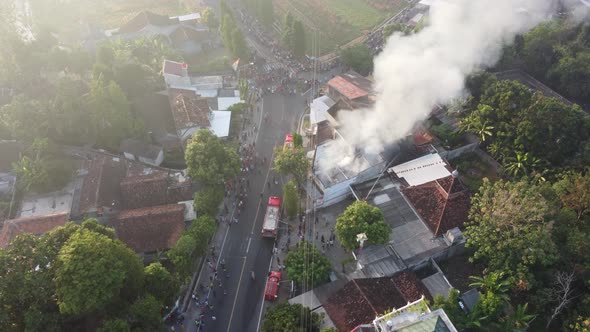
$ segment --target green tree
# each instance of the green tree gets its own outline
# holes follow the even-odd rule
[[[206,215],[202,215],[193,221],[191,225],[187,231],[196,241],[196,245],[194,249],[194,254],[201,256],[205,255],[207,251],[207,246],[216,229],[216,222],[214,218],[210,216]]]
[[[352,250],[359,247],[357,240],[357,235],[363,233],[367,235],[367,244],[383,244],[388,242],[391,228],[385,223],[383,213],[379,208],[371,206],[364,201],[357,201],[349,206],[337,219],[335,229],[337,237],[346,250]]]
[[[482,323],[486,318],[481,313],[478,308],[477,303],[474,309],[468,314],[465,313],[458,304],[460,299],[460,292],[453,288],[449,290],[449,293],[447,299],[441,294],[435,295],[431,310],[443,309],[456,328],[459,330],[468,329],[472,329],[477,330],[481,327]]]
[[[578,99],[587,99],[590,92],[590,50],[588,50],[574,55],[562,57],[555,66],[551,68],[547,75],[554,81],[556,81],[560,90],[566,93],[570,97]]]
[[[409,29],[407,25],[403,24],[404,23],[394,22],[396,23],[391,23],[386,25],[383,29],[383,36],[384,38],[388,38],[390,36],[395,32],[399,32],[403,35],[407,35],[411,33],[411,29]]]
[[[249,60],[249,50],[242,31],[237,27],[232,30],[231,35],[231,49],[234,56],[242,60]]]
[[[580,221],[590,213],[590,173],[587,169],[585,173],[567,172],[562,175],[560,180],[554,183],[553,188],[558,196],[563,206],[574,211],[576,213],[577,221]]]
[[[201,129],[194,134],[187,146],[185,154],[188,175],[193,179],[208,184],[212,184],[220,185],[237,175],[240,169],[239,156],[233,148],[224,146],[222,141],[209,130],[205,129]]]
[[[274,10],[273,1],[271,0],[258,0],[258,10],[259,16],[263,25],[267,27],[271,26],[274,20]]]
[[[301,21],[295,20],[293,24],[293,47],[292,51],[295,56],[301,57],[305,55],[306,45],[305,33],[305,29]]]
[[[535,319],[536,315],[527,313],[528,309],[528,303],[523,304],[518,304],[511,315],[507,316],[504,320],[503,327],[502,325],[504,331],[510,331],[519,332],[528,330],[531,322]]]
[[[296,148],[302,148],[303,146],[303,139],[302,135],[299,134],[295,132],[292,133],[293,139],[293,143]]]
[[[73,171],[73,166],[71,162],[64,157],[60,151],[55,146],[51,145],[49,139],[35,139],[22,158],[17,162],[13,164],[13,170],[17,177],[19,187],[26,192],[32,190],[38,193],[47,192],[61,189],[71,178]]]
[[[190,274],[191,269],[192,265],[192,261],[191,257],[195,247],[198,245],[195,240],[189,233],[184,233],[179,239],[173,247],[168,250],[166,254],[175,267],[175,271],[180,275],[184,277]]]
[[[74,233],[67,241],[61,249],[57,258],[57,268],[55,277],[57,296],[60,312],[64,314],[80,315],[87,314],[100,310],[117,299],[124,287],[136,287],[141,285],[132,285],[125,282],[141,280],[141,277],[130,275],[138,270],[142,273],[141,262],[138,256],[118,240],[82,228]]]
[[[469,260],[481,260],[487,264],[489,272],[498,271],[507,276],[513,285],[523,289],[530,289],[535,281],[533,271],[534,267],[545,267],[555,262],[557,258],[557,251],[551,236],[551,230],[547,218],[550,214],[550,205],[540,192],[539,187],[521,181],[514,183],[499,180],[493,184],[485,178],[479,192],[472,199],[472,205],[465,233],[467,240],[466,246],[474,250],[473,257]]]
[[[289,149],[275,148],[274,169],[284,175],[292,175],[295,180],[298,184],[302,184],[305,181],[309,167],[309,162],[306,157],[304,150],[301,148]]]
[[[511,285],[509,281],[505,279],[503,272],[494,271],[482,277],[476,276],[470,276],[471,282],[469,286],[472,287],[479,288],[482,293],[478,304],[482,314],[488,318],[493,318],[498,316],[500,312],[509,301],[508,291],[509,291]]]
[[[206,254],[209,241],[216,229],[216,222],[210,215],[202,215],[193,221],[190,227],[183,234],[175,245],[167,253],[167,255],[174,264],[177,270],[181,275],[185,276],[189,274],[192,266],[192,257],[201,256]]]
[[[117,83],[113,82],[107,83],[100,79],[94,79],[90,86],[90,92],[88,96],[88,105],[92,113],[92,119],[95,126],[95,132],[98,133],[98,143],[103,146],[113,149],[118,148],[121,140],[127,137],[134,137],[141,129],[141,124],[139,121],[132,119],[130,112],[130,105],[126,96]]]
[[[111,318],[113,319],[108,319],[103,322],[102,326],[97,329],[97,332],[130,332],[131,330],[129,325],[127,321],[119,318]]]
[[[10,103],[5,105],[0,108],[0,120],[5,127],[10,131],[12,137],[18,140],[28,142],[32,142],[35,138],[48,136],[50,118],[46,107],[43,103],[33,99],[28,98],[22,94],[14,98]],[[30,120],[35,118],[35,122]]]
[[[98,46],[96,58],[97,63],[100,63],[106,65],[110,67],[114,65],[115,63],[115,52],[111,46],[112,45],[106,44],[102,44]]]
[[[136,300],[130,307],[130,311],[132,318],[132,325],[134,330],[137,329],[143,331],[161,331],[163,327],[161,315],[162,305],[154,296],[148,294]]]
[[[273,332],[277,331],[290,332],[301,332],[305,331],[310,332],[319,332],[322,319],[322,315],[311,312],[310,309],[299,304],[291,304],[284,302],[269,309],[266,313],[261,329],[262,332]]]
[[[296,249],[289,252],[285,260],[285,263],[288,276],[294,280],[297,284],[305,289],[312,289],[321,284],[329,280],[329,274],[331,267],[330,261],[312,244],[303,240],[298,245]]]
[[[295,20],[293,16],[290,12],[287,12],[283,19],[283,23],[281,35],[281,39],[283,46],[287,49],[291,51],[294,49],[294,24]]]
[[[213,30],[217,29],[218,25],[219,27],[219,22],[212,8],[210,7],[206,7],[202,12],[201,14],[203,22],[207,25],[210,31]]]
[[[292,219],[296,216],[299,208],[299,197],[297,189],[297,185],[294,181],[290,181],[284,185],[283,190],[283,204],[285,208],[288,217]]]
[[[342,61],[344,65],[354,70],[360,74],[364,76],[368,75],[372,72],[373,68],[373,57],[369,48],[364,44],[359,44],[342,50],[340,55]]]
[[[222,203],[224,196],[224,190],[223,186],[219,185],[209,185],[195,193],[194,200],[193,204],[195,211],[199,216],[204,215],[216,216],[219,211],[220,204]]]
[[[163,303],[168,305],[172,302],[176,289],[175,281],[169,271],[159,262],[154,262],[144,268],[145,278],[145,292],[151,294]]]
[[[505,166],[507,173],[516,178],[531,174],[534,170],[538,168],[540,164],[540,160],[532,155],[528,152],[524,153],[519,151],[515,151],[514,157],[509,157],[505,159]]]
[[[57,314],[57,308],[52,298],[54,294],[53,275],[48,267],[44,252],[39,240],[30,234],[25,234],[18,237],[11,242],[9,247],[0,250],[0,299],[0,307],[2,308],[0,318],[0,331],[18,331],[33,330],[36,325],[45,323],[49,324],[53,323],[52,312]],[[36,314],[40,310],[44,310],[46,314],[41,316]],[[34,316],[38,320],[34,321],[27,318]]]

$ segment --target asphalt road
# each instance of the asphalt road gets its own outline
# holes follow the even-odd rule
[[[230,277],[221,276],[221,287],[215,282],[215,297],[209,296],[209,302],[214,308],[205,315],[205,327],[202,331],[257,331],[261,313],[266,276],[269,269],[274,243],[273,239],[262,238],[260,234],[267,201],[269,195],[282,196],[282,186],[272,184],[268,190],[266,182],[272,180],[275,173],[269,168],[272,166],[270,161],[274,147],[283,145],[284,136],[294,130],[303,110],[305,98],[299,94],[288,96],[273,94],[263,98],[262,117],[268,113],[269,123],[261,122],[255,146],[255,150],[260,157],[266,156],[269,161],[259,174],[258,169],[245,175],[250,181],[250,189],[248,193],[248,200],[238,219],[238,224],[233,224],[227,233],[223,246],[220,250],[220,256],[225,262]],[[184,331],[196,331],[196,326],[191,322],[186,322]],[[255,271],[256,281],[251,280],[250,271]],[[207,284],[208,280],[203,280],[202,284]],[[194,311],[196,307],[192,306],[190,310]],[[196,315],[193,313],[188,315],[190,317]],[[212,320],[212,316],[216,316],[216,320]],[[223,244],[217,243],[218,248]],[[262,202],[260,196],[263,191]],[[202,269],[209,269],[206,265]]]

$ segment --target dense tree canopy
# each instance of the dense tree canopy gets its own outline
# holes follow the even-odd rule
[[[312,313],[310,309],[299,304],[292,305],[288,303],[284,302],[269,309],[266,313],[261,329],[262,332],[273,332],[277,331],[290,332],[319,332],[322,319],[322,316],[316,313]]]
[[[485,178],[478,194],[472,198],[472,206],[469,217],[470,221],[465,230],[467,241],[466,245],[474,250],[473,259],[484,261],[490,271],[499,271],[509,277],[514,286],[523,289],[529,289],[535,281],[531,270],[537,267],[549,266],[557,260],[556,246],[551,237],[551,226],[547,219],[552,213],[550,203],[542,196],[539,187],[523,182],[514,183],[499,181],[493,184]]]
[[[554,98],[546,97],[539,93],[534,94],[525,86],[515,81],[498,81],[483,79],[489,84],[479,98],[479,104],[476,109],[465,115],[460,125],[463,130],[476,134],[482,141],[491,155],[501,162],[511,174],[518,178],[525,175],[543,174],[547,171],[554,173],[558,167],[567,167],[581,163],[579,153],[590,138],[590,118],[576,105],[570,106]],[[474,81],[473,86],[477,89],[481,89]],[[552,148],[547,148],[549,143]]]
[[[123,287],[137,286],[141,287],[141,285],[126,284],[126,281],[135,280],[142,277],[129,275],[142,270],[140,258],[119,241],[91,231],[82,229],[71,235],[60,251],[57,262],[56,285],[60,312],[64,314],[81,315],[92,313],[103,308],[114,301],[118,296]]]
[[[358,249],[360,245],[357,241],[357,234],[365,233],[367,237],[365,244],[382,244],[388,242],[391,230],[390,226],[385,223],[382,211],[378,208],[370,205],[364,201],[357,201],[350,205],[337,219],[335,229],[338,239],[343,246],[348,250]]]
[[[294,280],[298,285],[304,289],[312,289],[328,280],[331,267],[330,261],[311,243],[303,241],[299,243],[297,247],[288,253],[285,262],[287,272],[288,276]]]
[[[590,85],[589,81],[590,75],[590,29],[587,24],[575,24],[566,20],[554,20],[538,26],[524,35],[524,41],[522,51],[522,55],[526,68],[538,78],[547,82],[553,87],[566,96],[582,101],[590,101]]]
[[[210,215],[202,215],[193,221],[189,229],[184,232],[174,247],[167,252],[167,255],[174,264],[177,271],[182,277],[189,275],[191,267],[195,257],[206,254],[209,242],[216,229],[216,222]]]
[[[341,50],[341,60],[347,67],[351,68],[360,74],[364,76],[368,75],[372,72],[373,68],[373,56],[370,49],[364,44],[360,44]]]
[[[309,162],[306,157],[305,152],[302,148],[288,149],[277,148],[275,151],[274,162],[274,169],[284,175],[291,175],[297,183],[301,184],[305,181],[309,167]]]
[[[209,30],[213,30],[218,28],[219,24],[219,22],[216,16],[215,17],[215,13],[211,7],[207,7],[202,11],[201,16],[204,23],[208,26]]]
[[[195,133],[188,144],[185,153],[185,158],[187,166],[187,173],[191,178],[202,182],[208,184],[220,185],[237,175],[240,169],[240,164],[238,155],[234,149],[223,145],[225,144],[209,130],[203,128]]]
[[[290,12],[287,12],[284,17],[283,22],[281,38],[284,47],[290,51],[297,56],[301,56],[305,55],[306,48],[305,31],[304,26],[302,22],[294,18]]]
[[[296,216],[299,209],[300,202],[299,201],[299,196],[296,183],[290,181],[284,185],[283,190],[283,205],[285,209],[286,213],[289,218],[292,218]]]
[[[225,195],[223,186],[219,185],[209,185],[195,193],[194,200],[194,208],[197,215],[205,215],[216,216],[217,213]]]
[[[172,290],[174,283],[169,283],[171,277],[160,264],[153,264],[144,270],[140,258],[121,242],[114,238],[114,230],[103,226],[93,219],[89,219],[80,226],[72,223],[57,228],[38,238],[27,234],[17,237],[6,249],[0,249],[0,306],[2,310],[0,317],[0,331],[42,330],[47,331],[72,330],[81,330],[85,320],[103,326],[103,331],[124,331],[139,326],[133,315],[128,314],[128,310],[137,299],[153,296],[158,304],[152,306],[152,310],[144,313],[140,319],[161,322],[160,311],[164,302],[169,303]],[[129,326],[125,330],[122,326]],[[99,323],[104,319],[104,324]]]

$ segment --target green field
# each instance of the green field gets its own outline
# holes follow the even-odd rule
[[[308,54],[311,49],[311,31],[315,28],[320,31],[319,42],[321,53],[328,53],[370,31],[388,18],[398,13],[408,5],[407,0],[281,0],[274,0],[276,11],[280,19],[286,12],[290,12],[307,26],[308,34]]]
[[[118,28],[143,10],[148,10],[155,13],[172,16],[190,13],[199,9],[198,2],[186,0],[92,0],[60,1],[36,0],[30,0],[34,23],[40,29],[48,29],[59,34],[61,39],[75,41],[86,36],[88,26],[93,26],[103,29]]]

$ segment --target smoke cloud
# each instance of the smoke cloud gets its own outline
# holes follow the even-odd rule
[[[338,116],[341,126],[337,129],[352,147],[334,146],[331,150],[334,157],[319,165],[323,168],[345,167],[343,154],[359,148],[369,154],[381,153],[385,147],[407,136],[418,123],[426,118],[436,104],[447,104],[453,99],[463,95],[465,77],[475,70],[491,66],[498,61],[504,45],[511,43],[516,34],[525,32],[550,17],[559,6],[557,0],[438,0],[433,3],[430,9],[429,24],[419,33],[408,36],[395,34],[389,38],[383,50],[374,60],[374,89],[378,99],[372,109],[359,109],[348,112],[340,112]],[[578,0],[567,0],[569,4],[584,7]]]

